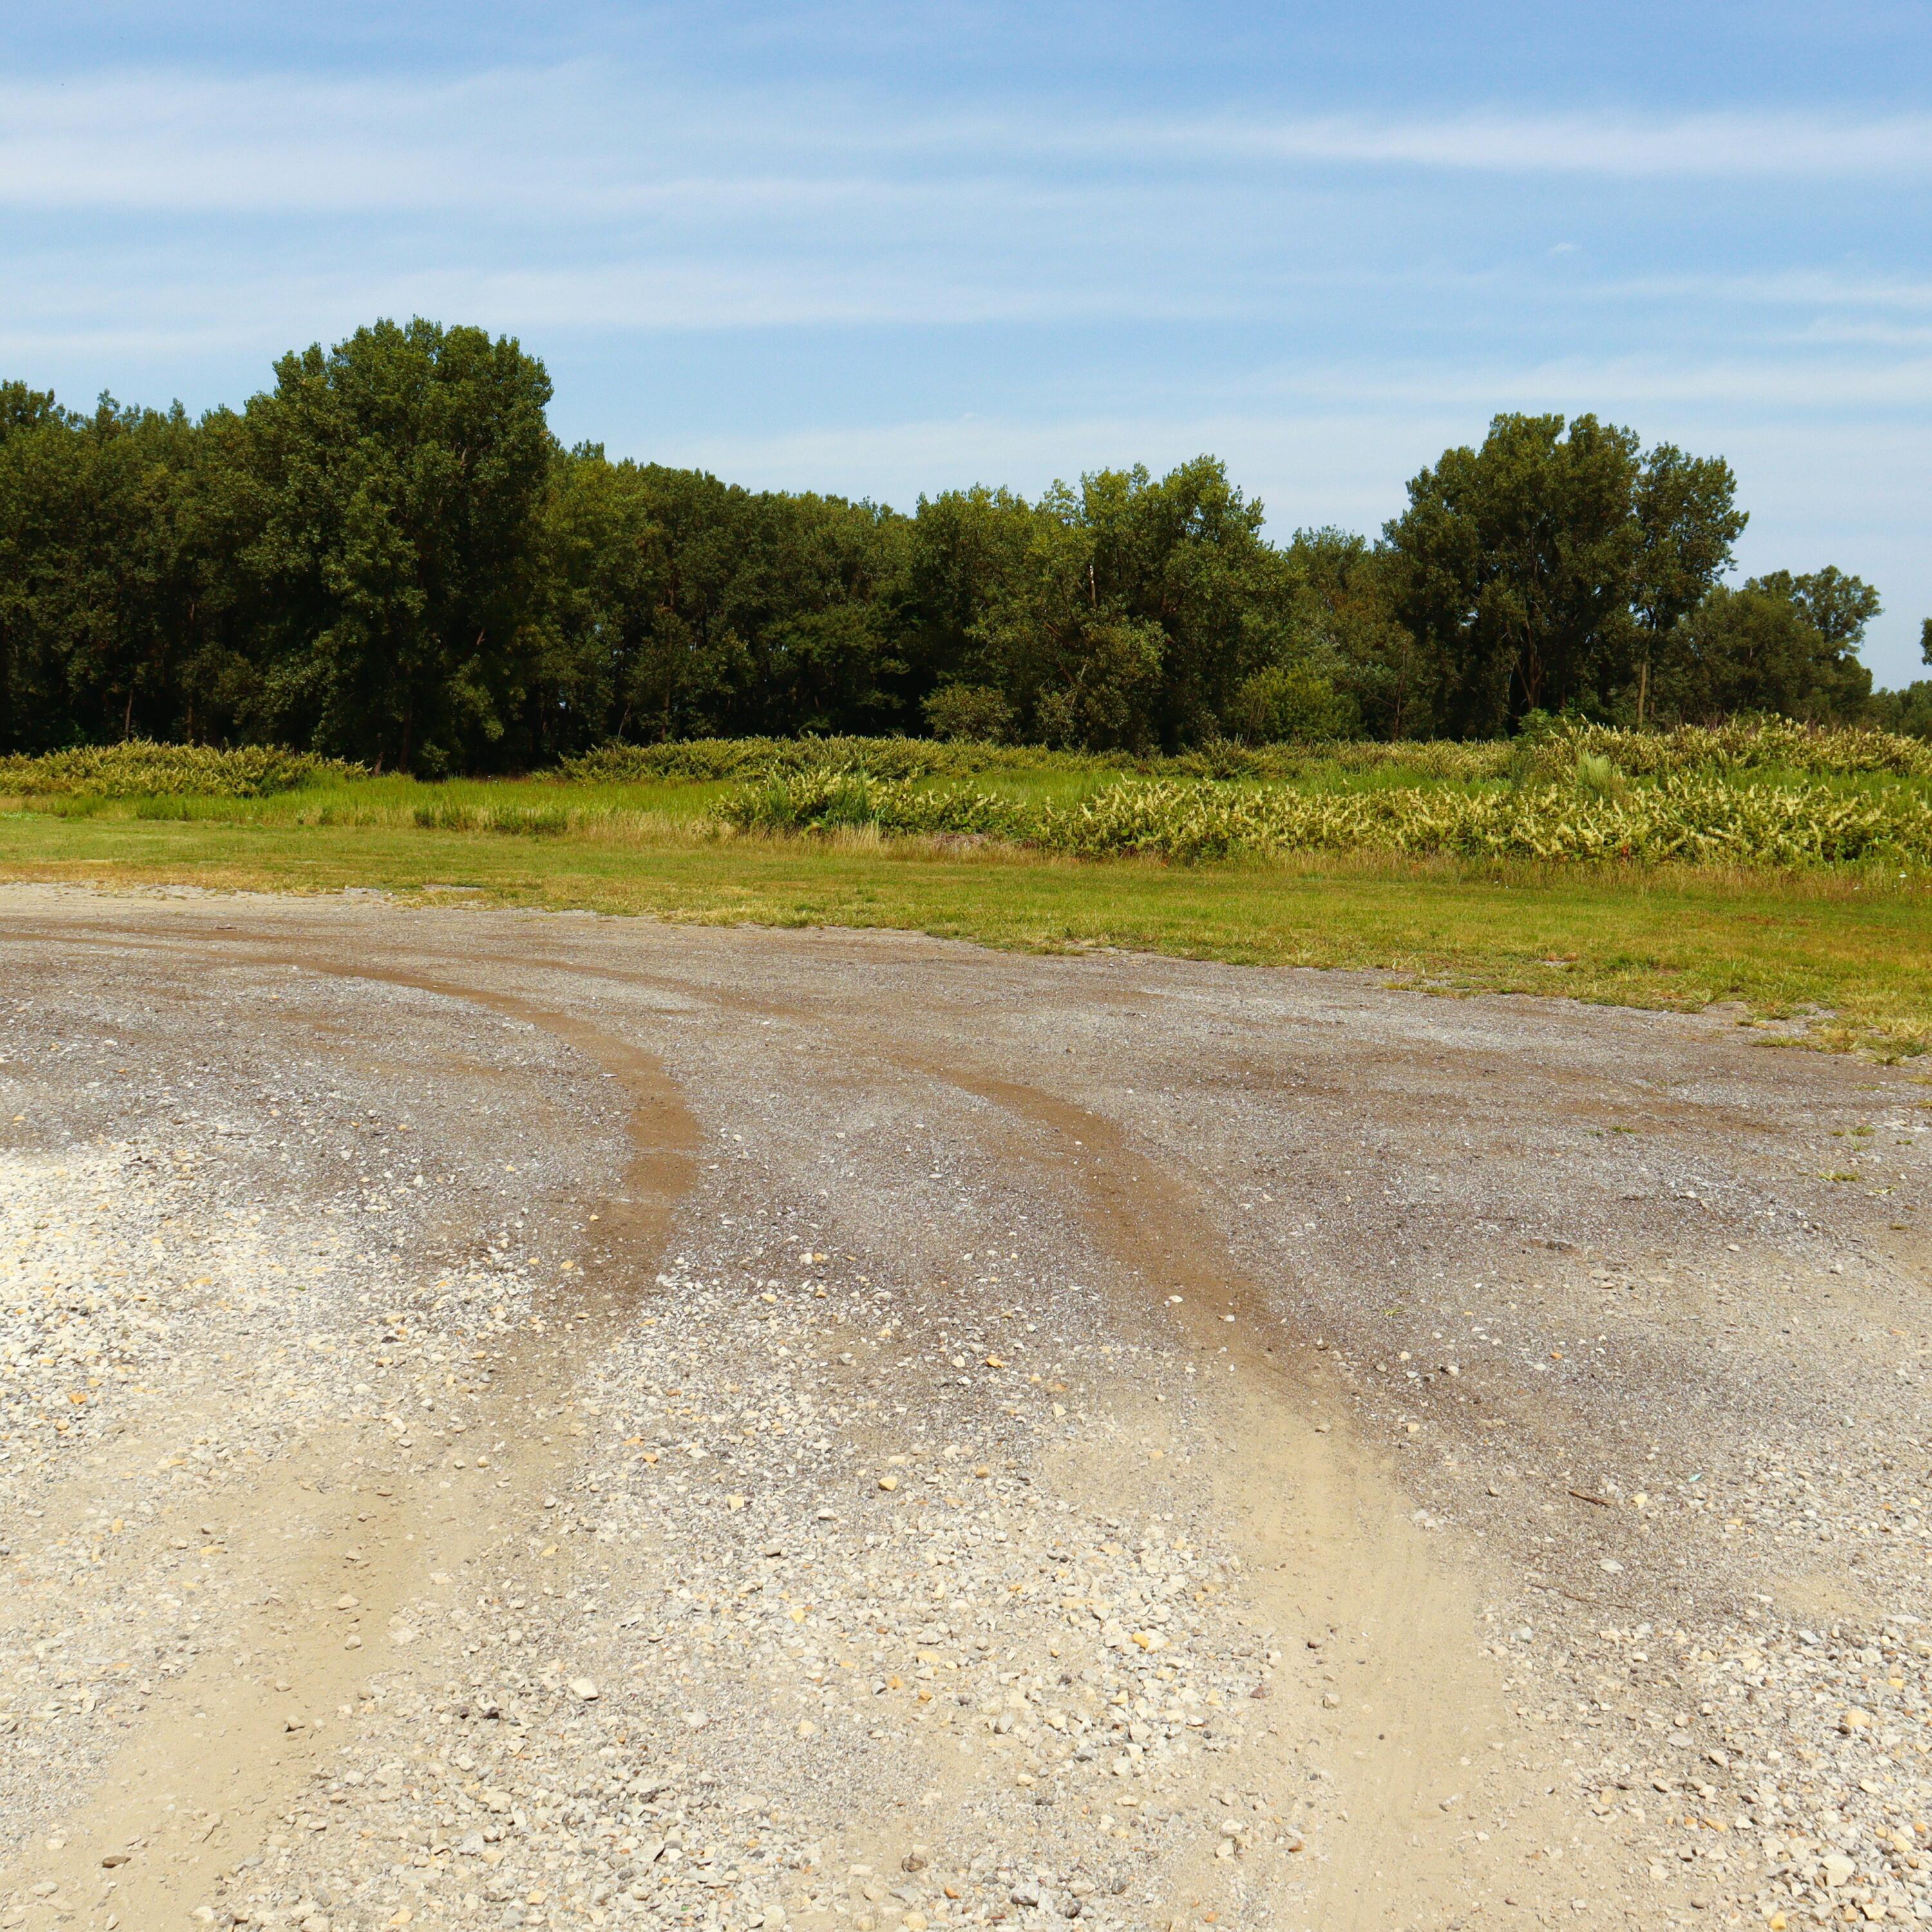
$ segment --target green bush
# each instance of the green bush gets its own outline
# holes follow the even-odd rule
[[[0,793],[21,796],[53,796],[106,798],[181,796],[243,798],[272,796],[326,777],[345,778],[362,773],[362,767],[272,746],[244,746],[227,750],[134,741],[108,746],[80,748],[34,756],[0,758]]]
[[[943,685],[925,700],[922,707],[931,730],[940,740],[1002,743],[1010,736],[1014,722],[1013,707],[1000,691],[992,686],[952,682]]]
[[[1360,714],[1352,700],[1336,692],[1330,681],[1311,667],[1272,665],[1248,678],[1236,693],[1231,713],[1232,724],[1244,739],[1256,744],[1334,740],[1346,737],[1360,728]]]
[[[1314,771],[1390,772],[1437,782],[1539,783],[1575,776],[1580,754],[1608,758],[1628,776],[1654,778],[1676,773],[1775,768],[1818,774],[1932,777],[1932,742],[1868,728],[1812,726],[1768,718],[1645,733],[1554,720],[1518,738],[1490,741],[1306,742],[1274,744],[1211,742],[1190,752],[1168,757],[1075,752],[976,741],[849,737],[692,740],[644,746],[614,743],[564,762],[560,776],[606,782],[742,779],[808,772],[848,771],[884,778],[962,776],[999,770],[1130,772],[1148,777],[1294,780]]]

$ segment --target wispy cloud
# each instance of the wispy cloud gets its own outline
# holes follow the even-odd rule
[[[808,219],[830,208],[946,208],[997,191],[1010,209],[1090,203],[1108,191],[1094,178],[1055,178],[1049,161],[1126,171],[1114,191],[1148,191],[1160,170],[1408,170],[1653,180],[1932,180],[1932,116],[1744,113],[1658,118],[1595,116],[1120,117],[1052,100],[987,111],[935,112],[817,85],[776,99],[770,88],[672,86],[663,79],[567,66],[436,80],[314,81],[284,75],[232,79],[150,73],[0,86],[0,202],[26,209],[115,208],[209,213],[478,211],[540,214],[568,225],[649,214]]]
[[[1932,116],[1905,114],[1862,119],[1843,114],[1759,112],[1665,117],[1588,114],[1509,116],[1491,112],[1416,119],[1358,116],[1210,122],[1192,128],[1148,130],[1150,137],[1196,153],[1237,153],[1257,159],[1516,174],[1580,174],[1622,178],[1753,179],[1925,178],[1932,176]]]

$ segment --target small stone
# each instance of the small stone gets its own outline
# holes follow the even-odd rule
[[[889,1475],[878,1478],[878,1487],[883,1491],[890,1492],[896,1490],[898,1485],[898,1479],[896,1476]]]
[[[596,1701],[599,1696],[598,1688],[594,1681],[586,1677],[578,1676],[569,1679],[568,1687],[572,1694],[581,1702]]]

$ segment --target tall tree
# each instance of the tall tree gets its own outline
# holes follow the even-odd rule
[[[1330,527],[1297,532],[1288,550],[1297,582],[1292,621],[1312,668],[1318,670],[1353,711],[1356,727],[1378,738],[1424,737],[1434,729],[1439,668],[1396,614],[1399,592],[1393,553],[1354,533]]]
[[[1058,484],[1026,513],[1023,547],[1016,517],[1011,543],[997,548],[1002,572],[986,586],[981,614],[969,628],[960,674],[966,684],[998,690],[1012,708],[1021,734],[1071,745],[1176,748],[1230,729],[1239,694],[1255,674],[1295,653],[1298,638],[1290,620],[1295,575],[1291,563],[1262,536],[1262,508],[1232,484],[1219,460],[1202,456],[1155,480],[1145,468],[1090,473],[1076,489]]]
[[[1656,658],[1663,640],[1693,610],[1730,567],[1736,542],[1748,518],[1735,507],[1735,477],[1724,459],[1690,458],[1674,446],[1664,443],[1651,451],[1634,486],[1634,509],[1639,532],[1631,599],[1636,628],[1633,715],[1639,729],[1646,722]]]
[[[1669,714],[1696,721],[1750,710],[1774,712],[1811,722],[1852,722],[1864,715],[1871,692],[1871,674],[1856,656],[1867,622],[1880,609],[1876,594],[1860,579],[1830,568],[1801,576],[1781,571],[1749,580],[1737,589],[1718,586],[1673,630],[1660,663],[1659,694]]]
[[[166,412],[123,407],[105,396],[88,415],[59,410],[50,398],[14,384],[0,390],[0,743],[38,746],[142,734],[194,738],[209,724],[200,688],[220,688],[231,656],[226,621],[238,582],[224,508],[223,420],[194,425],[178,405]]]
[[[278,362],[275,388],[248,404],[247,457],[260,526],[247,559],[260,586],[266,658],[257,700],[256,729],[333,752],[425,772],[514,760],[525,752],[512,734],[525,695],[539,608],[540,512],[553,454],[544,414],[551,387],[543,365],[509,340],[472,328],[446,328],[418,318],[405,325],[381,321],[325,352],[319,344]]]
[[[1597,689],[1602,662],[1625,649],[1640,534],[1631,507],[1640,466],[1635,435],[1584,414],[1566,425],[1562,416],[1498,416],[1480,449],[1452,448],[1409,483],[1409,508],[1386,526],[1386,539],[1400,560],[1402,616],[1442,665],[1445,722],[1466,735],[1494,734],[1532,710],[1562,710]]]

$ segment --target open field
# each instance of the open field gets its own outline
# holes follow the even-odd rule
[[[434,898],[454,892],[499,904],[638,914],[682,921],[900,928],[1018,949],[1118,947],[1240,962],[1372,969],[1448,990],[1504,990],[1685,1010],[1735,1000],[1744,1019],[1802,1020],[1807,1039],[1914,1054],[1932,1042],[1932,880],[1888,860],[1809,868],[1553,864],[1324,852],[1183,866],[1135,859],[1088,861],[938,837],[890,838],[862,826],[818,836],[716,835],[704,819],[728,788],[721,782],[603,788],[526,782],[428,788],[386,778],[241,801],[199,797],[25,801],[0,814],[0,872],[14,878],[304,892],[374,890]]]
[[[1928,1085],[1910,1068],[1783,1052],[1723,1019],[1494,997],[1444,1001],[1353,976],[1122,955],[1029,957],[904,933],[770,932],[518,910],[12,886],[0,903],[0,1923],[40,1928],[698,1926],[806,1932],[1256,1927],[1282,1932],[1910,1922],[1932,1912],[1932,1715]],[[179,838],[206,828],[126,823],[116,836]]]

